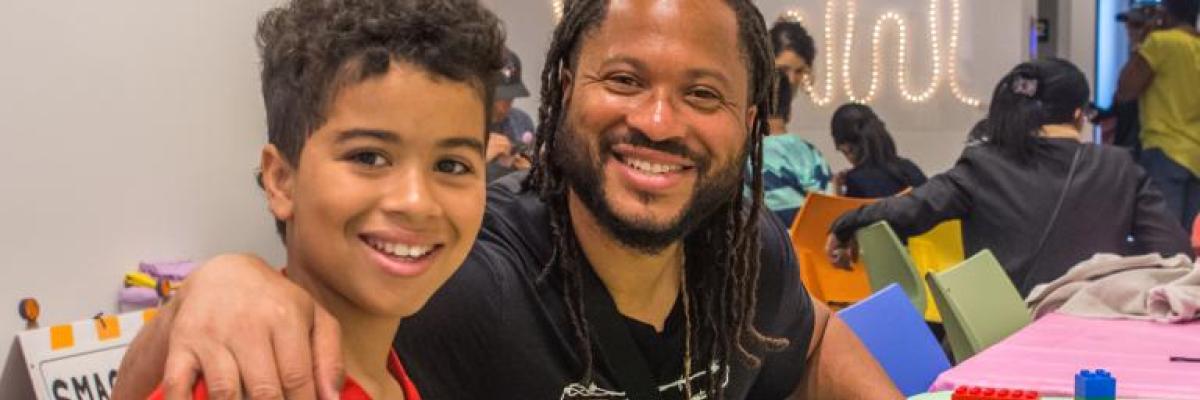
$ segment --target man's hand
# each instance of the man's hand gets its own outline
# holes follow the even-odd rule
[[[852,239],[846,242],[842,242],[833,234],[829,234],[826,245],[826,254],[832,264],[837,267],[849,270],[852,264],[857,261],[857,255],[858,251],[856,241]]]
[[[339,328],[336,320],[315,303],[307,293],[255,256],[232,255],[214,258],[195,271],[184,283],[175,297],[151,323],[147,325],[130,346],[122,363],[114,399],[144,399],[161,380],[167,399],[188,399],[198,376],[202,374],[212,399],[240,399],[243,395],[252,399],[316,399],[338,399],[343,375]]]

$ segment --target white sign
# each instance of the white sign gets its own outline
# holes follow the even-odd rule
[[[117,316],[108,316],[99,320],[93,319],[22,332],[18,336],[37,400],[110,400],[116,380],[118,368],[129,343],[147,320],[153,316],[155,310],[146,310]]]

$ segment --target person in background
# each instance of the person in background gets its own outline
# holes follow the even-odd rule
[[[1128,149],[1136,160],[1140,158],[1141,146],[1139,135],[1141,129],[1138,103],[1136,99],[1121,101],[1115,94],[1110,109],[1101,110],[1092,122],[1102,126],[1103,142]],[[1136,46],[1143,38],[1149,23],[1153,20],[1160,0],[1133,0],[1129,11],[1119,13],[1115,19],[1123,24],[1130,46]]]
[[[775,54],[775,67],[785,74],[792,90],[793,98],[806,90],[811,79],[811,67],[816,55],[816,49],[812,38],[804,27],[798,22],[780,19],[773,24],[769,31],[770,41]]]
[[[786,73],[781,70],[777,72],[776,82],[771,101],[772,106],[769,117],[770,135],[765,138],[763,144],[764,161],[763,174],[764,204],[789,227],[798,209],[803,205],[808,192],[828,192],[830,188],[831,170],[826,160],[817,148],[797,134],[788,132],[786,124],[790,121],[792,94],[792,87]]]
[[[1098,253],[1139,254],[1154,252],[1169,256],[1192,253],[1183,230],[1168,213],[1161,193],[1126,151],[1113,147],[1081,143],[1080,137],[1090,90],[1084,74],[1067,60],[1045,59],[1019,64],[996,85],[987,118],[988,141],[967,147],[953,169],[934,177],[905,195],[885,199],[840,216],[833,224],[827,247],[829,257],[837,264],[847,265],[854,255],[852,239],[856,230],[879,221],[886,221],[903,237],[919,234],[948,219],[962,219],[964,250],[970,255],[987,248],[993,252],[1023,297],[1036,285],[1057,279],[1072,266]]]
[[[506,49],[504,64],[495,92],[492,121],[489,125],[489,140],[486,155],[488,161],[487,180],[491,182],[514,171],[530,169],[529,149],[532,147],[536,128],[532,118],[522,110],[513,107],[514,99],[528,97],[530,93],[521,78],[522,69],[519,57],[509,49]]]
[[[926,175],[910,160],[898,156],[894,142],[884,123],[869,106],[852,103],[843,105],[836,110],[831,120],[831,131],[837,150],[843,154],[853,167],[838,173],[834,180],[834,187],[838,194],[851,197],[868,198],[890,197],[907,189],[917,187],[926,182]]]
[[[1138,101],[1140,106],[1142,154],[1139,161],[1162,191],[1172,215],[1188,231],[1200,210],[1200,36],[1195,25],[1200,8],[1200,0],[1164,0],[1159,13],[1137,46],[1121,73],[1116,97],[1118,101]]]

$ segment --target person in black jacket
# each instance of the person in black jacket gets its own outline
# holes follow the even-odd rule
[[[870,107],[862,104],[852,103],[843,105],[836,110],[831,121],[831,133],[836,147],[854,167],[838,173],[834,181],[834,187],[838,194],[851,197],[868,198],[876,198],[892,196],[906,189],[919,186],[927,180],[925,174],[909,159],[898,157],[895,144],[884,123]]]
[[[886,199],[844,214],[833,223],[827,249],[833,262],[845,265],[853,255],[852,236],[857,229],[884,219],[903,237],[921,233],[943,221],[956,218],[962,219],[964,246],[969,255],[990,248],[1022,295],[1027,295],[1034,286],[1059,278],[1072,266],[1099,252],[1126,254],[1156,252],[1164,255],[1191,254],[1184,231],[1167,212],[1162,194],[1152,186],[1146,172],[1135,163],[1128,152],[1114,147],[1080,143],[1079,139],[1085,106],[1089,97],[1088,83],[1077,67],[1062,59],[1045,59],[1020,64],[1001,80],[994,91],[986,126],[989,140],[967,147],[953,169],[935,176],[907,195]]]

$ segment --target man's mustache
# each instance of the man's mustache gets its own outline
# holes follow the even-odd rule
[[[666,140],[658,141],[653,140],[643,133],[639,131],[633,130],[626,134],[609,134],[605,135],[600,144],[602,149],[611,152],[612,148],[617,145],[624,144],[653,150],[673,155],[690,160],[697,166],[707,165],[708,159],[707,155],[697,153],[693,151],[678,138],[674,138]]]

